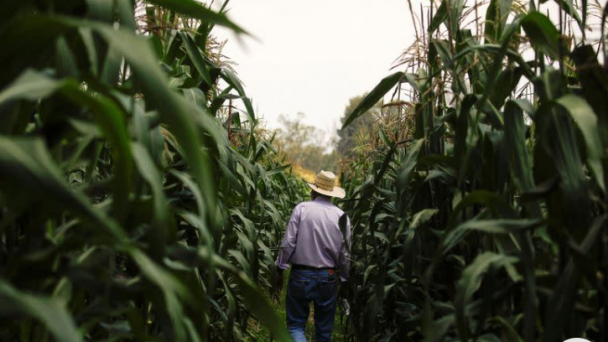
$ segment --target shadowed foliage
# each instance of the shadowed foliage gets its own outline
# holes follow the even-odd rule
[[[284,325],[259,287],[267,288],[276,276],[272,261],[286,218],[304,193],[303,184],[277,163],[269,137],[256,133],[257,119],[238,77],[222,63],[210,32],[215,25],[223,25],[239,33],[245,32],[225,15],[193,0],[138,1],[122,0],[27,1],[11,2],[10,10],[3,10],[0,35],[8,44],[0,53],[0,276],[0,341],[48,341],[117,340],[165,341],[242,340],[249,336],[248,327],[254,319],[267,327],[277,340],[290,341]]]
[[[344,121],[344,129],[392,90],[406,97],[402,104],[415,126],[410,136],[393,139],[389,133],[400,127],[381,125],[377,127],[379,146],[352,163],[344,175],[349,196],[343,203],[353,223],[354,279],[350,282],[353,306],[349,321],[352,328],[351,339],[367,341],[560,341],[577,336],[594,341],[608,340],[608,245],[606,188],[608,147],[605,103],[607,75],[605,67],[599,64],[591,42],[570,43],[574,36],[567,23],[586,18],[587,8],[575,9],[570,1],[559,1],[559,23],[554,24],[534,0],[527,9],[515,1],[492,0],[484,8],[470,2],[445,0],[412,16],[427,23],[413,48],[403,58],[404,72],[398,71],[383,79]],[[486,22],[473,18],[477,15],[486,17]]]

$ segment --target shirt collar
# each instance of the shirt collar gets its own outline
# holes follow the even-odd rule
[[[331,198],[327,198],[327,199],[321,196],[319,196],[314,199],[314,202],[323,203],[330,203],[331,205]]]

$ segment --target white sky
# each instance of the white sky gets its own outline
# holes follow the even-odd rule
[[[339,126],[339,121],[350,98],[368,92],[383,78],[391,73],[390,68],[395,60],[415,39],[406,0],[232,0],[229,4],[229,18],[249,31],[258,40],[246,37],[240,42],[224,28],[216,27],[213,32],[220,40],[229,39],[223,53],[236,63],[235,69],[245,85],[245,90],[252,99],[258,117],[263,117],[268,128],[277,128],[279,115],[284,114],[293,119],[299,111],[305,113],[305,123],[314,125],[332,135]]]
[[[390,69],[401,53],[415,41],[414,30],[407,0],[231,0],[228,5],[228,17],[251,33],[256,38],[246,37],[239,40],[230,31],[218,26],[212,32],[221,40],[228,39],[223,53],[237,64],[234,68],[245,85],[245,90],[252,100],[258,118],[262,118],[268,128],[279,128],[278,118],[282,113],[293,120],[299,111],[305,114],[304,123],[313,125],[326,132],[326,138],[330,138],[340,126],[340,119],[350,98],[370,91],[383,78],[392,73]],[[543,5],[541,12],[549,11],[556,15],[557,6],[551,2]],[[414,11],[419,14],[421,2],[428,7],[430,0],[413,0]],[[218,8],[224,0],[216,0],[214,8]],[[593,24],[598,19],[590,17],[588,24]],[[557,23],[557,16],[552,20]]]

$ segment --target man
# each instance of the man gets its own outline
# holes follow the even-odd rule
[[[283,284],[283,272],[291,263],[291,272],[287,289],[286,303],[287,327],[295,342],[306,341],[305,328],[309,315],[309,302],[314,302],[315,333],[317,342],[330,341],[333,327],[336,306],[338,270],[342,283],[347,280],[349,271],[350,223],[343,211],[331,203],[331,197],[345,198],[345,190],[335,185],[335,176],[332,172],[322,171],[315,177],[315,183],[307,183],[311,188],[311,201],[301,203],[296,206],[288,223],[276,262],[279,277],[275,286],[275,291],[280,292]],[[340,220],[343,215],[342,222],[343,233],[341,229]]]

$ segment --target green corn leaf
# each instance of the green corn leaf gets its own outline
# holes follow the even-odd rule
[[[49,96],[60,88],[62,84],[55,80],[42,74],[32,70],[27,70],[7,88],[0,93],[0,104],[20,99],[32,101],[38,100]]]
[[[462,15],[463,10],[464,6],[466,0],[451,0],[446,2],[448,2],[450,6],[449,11],[450,11],[449,15],[447,19],[450,21],[451,27],[448,28],[452,33],[452,35],[456,35],[459,29],[459,21]]]
[[[184,324],[188,333],[189,339],[187,340],[194,342],[203,342],[203,341],[199,335],[198,331],[197,331],[195,326],[191,319],[190,319],[186,316],[184,316]]]
[[[267,177],[270,177],[276,174],[280,174],[291,167],[291,165],[283,165],[268,171],[266,174]]]
[[[222,171],[223,175],[226,179],[234,188],[235,190],[244,196],[248,196],[247,190],[245,188],[241,183],[240,180],[244,179],[236,176],[240,176],[243,175],[239,172],[236,174],[223,163],[221,161],[218,165]]]
[[[589,105],[591,105],[598,117],[598,127],[604,146],[608,145],[608,105],[605,99],[608,98],[608,77],[606,77],[606,70],[599,64],[594,47],[590,45],[583,45],[574,49],[571,55],[576,65],[576,72],[583,89],[583,94]]]
[[[415,91],[420,92],[421,90],[421,85],[418,79],[419,76],[415,74],[413,74],[405,73],[404,76],[409,84],[410,84]]]
[[[250,121],[255,124],[257,122],[254,110],[250,99],[246,95],[244,88],[241,82],[235,74],[229,69],[223,68],[220,73],[220,75],[224,81],[237,91],[246,109],[246,113]]]
[[[211,76],[210,76],[207,64],[203,57],[203,56],[191,35],[182,31],[177,34],[180,35],[185,47],[190,60],[193,64],[201,77],[208,86],[212,86]]]
[[[160,289],[163,295],[163,301],[158,303],[159,307],[166,311],[171,320],[175,340],[184,340],[186,335],[187,328],[183,320],[184,310],[182,303],[188,303],[195,305],[194,297],[186,286],[176,277],[167,270],[157,264],[144,253],[138,249],[130,247],[125,250],[133,259],[144,277]]]
[[[251,240],[249,239],[255,239],[255,235],[250,237],[246,236],[243,232],[239,231],[236,232],[240,244],[243,248],[244,251],[247,258],[251,260],[253,257],[254,248]]]
[[[512,0],[491,0],[486,12],[485,22],[484,37],[491,42],[496,43],[501,35],[502,31],[507,19],[511,9]]]
[[[247,307],[259,320],[263,324],[269,329],[274,338],[279,341],[290,342],[292,340],[287,330],[270,304],[265,297],[260,295],[260,290],[243,272],[237,269],[232,265],[217,255],[212,255],[213,263],[230,272],[239,286]]]
[[[153,3],[176,12],[195,18],[199,19],[204,22],[217,25],[224,26],[238,33],[246,33],[246,31],[236,24],[227,18],[225,14],[215,12],[196,1],[192,0],[149,0],[150,3]]]
[[[63,209],[68,210],[76,216],[100,229],[97,233],[103,232],[114,238],[116,243],[127,243],[128,239],[121,227],[112,219],[90,205],[87,197],[77,190],[70,189],[64,181],[61,172],[50,156],[43,141],[38,138],[8,138],[0,136],[0,172],[3,176],[3,181],[11,181],[21,185],[34,198],[40,198]]]
[[[236,316],[236,301],[234,296],[229,286],[230,284],[226,280],[224,274],[218,268],[217,272],[218,276],[224,287],[224,289],[228,303],[228,309],[226,313],[227,320],[226,325],[226,334],[232,333]]]
[[[590,105],[582,98],[572,94],[568,94],[558,99],[556,102],[568,111],[581,132],[586,145],[587,155],[587,161],[590,168],[593,173],[598,184],[603,191],[605,191],[604,174],[602,160],[605,156],[597,127],[598,123],[597,117]]]
[[[458,220],[459,216],[464,208],[475,203],[481,204],[490,210],[493,215],[504,218],[511,219],[517,217],[516,213],[505,199],[505,198],[495,193],[485,190],[477,190],[468,194],[463,198],[457,202],[448,222],[448,228],[453,227]]]
[[[444,40],[437,40],[435,39],[431,41],[430,52],[434,55],[438,55],[441,59],[442,64],[446,69],[451,70],[453,65],[452,64],[452,52],[451,54],[448,41]]]
[[[448,16],[448,10],[447,3],[449,3],[449,1],[442,1],[441,4],[434,15],[428,27],[428,33],[432,33],[438,29],[440,25],[445,22]]]
[[[198,183],[206,206],[210,208],[216,208],[216,200],[215,181],[213,181],[210,157],[207,153],[201,153],[200,148],[201,144],[197,128],[200,127],[206,130],[214,141],[225,141],[225,137],[221,137],[217,128],[217,124],[209,114],[204,112],[200,109],[189,104],[183,97],[179,96],[167,87],[168,82],[166,77],[156,63],[155,56],[147,42],[141,38],[127,32],[114,30],[106,26],[89,24],[98,32],[118,51],[122,53],[133,69],[134,75],[142,88],[147,100],[155,105],[159,110],[162,120],[168,123],[181,146],[189,163],[191,171]],[[216,210],[210,210],[205,213],[211,216],[213,222],[217,221]]]
[[[401,81],[404,75],[404,72],[397,72],[393,74],[388,76],[381,81],[359,104],[348,116],[345,120],[343,124],[341,129],[345,129],[352,122],[358,117],[365,113],[383,98],[383,96]]]
[[[171,64],[177,59],[181,59],[186,54],[181,48],[183,44],[182,35],[176,34],[171,36],[170,40],[166,44],[165,52],[162,57],[162,61],[166,63]]]
[[[182,88],[181,90],[183,93],[185,98],[192,104],[198,107],[202,107],[203,109],[206,105],[206,101],[207,101],[205,94],[198,88]]]
[[[254,236],[254,235],[256,231],[254,224],[251,220],[245,217],[241,210],[237,208],[233,208],[230,212],[231,214],[236,216],[240,219],[244,226],[249,236]]]
[[[461,224],[454,229],[450,231],[442,241],[442,251],[444,254],[448,252],[466,237],[471,231],[477,231],[492,234],[509,234],[521,232],[539,227],[543,222],[540,220],[510,219],[499,219],[497,220],[470,220]]]
[[[560,106],[555,105],[556,98],[539,106],[535,121],[538,142],[535,153],[535,177],[543,177],[548,180],[554,177],[559,177],[559,185],[557,192],[549,193],[551,199],[561,195],[564,199],[549,201],[548,203],[554,218],[566,227],[571,235],[580,241],[586,232],[581,226],[585,227],[590,223],[592,216],[590,210],[590,200],[588,193],[589,185],[584,170],[575,128],[575,124],[567,110]],[[549,82],[550,78],[546,78],[545,82]],[[545,87],[549,90],[549,84]]]
[[[111,23],[113,18],[114,2],[112,2],[101,0],[86,0],[87,8],[87,15],[88,19],[98,20],[107,23]]]
[[[26,70],[33,67],[46,67],[48,63],[48,56],[52,53],[51,49],[55,47],[55,43],[58,37],[63,36],[70,28],[50,18],[42,16],[38,17],[34,20],[27,16],[20,16],[14,18],[9,22],[5,24],[0,32],[0,40],[6,44],[0,52],[0,65],[6,66],[0,74],[0,85],[4,86],[12,82],[15,78]],[[19,55],[19,59],[14,57]]]
[[[396,181],[397,195],[397,201],[396,205],[398,214],[401,215],[405,213],[405,206],[407,201],[407,197],[409,193],[409,182],[411,174],[418,161],[418,156],[424,144],[424,139],[420,139],[413,142],[408,149],[406,158],[402,162]]]
[[[431,219],[434,215],[438,213],[439,209],[424,209],[414,214],[410,223],[410,229],[414,229],[418,227]]]
[[[85,47],[86,54],[88,58],[89,71],[97,76],[99,71],[99,65],[100,63],[98,53],[97,53],[95,40],[93,32],[89,27],[79,27],[78,29],[80,37]]]
[[[530,39],[533,47],[543,52],[548,56],[556,60],[560,57],[559,46],[559,33],[549,18],[539,12],[534,11],[527,14],[521,20],[521,24],[526,34]]]
[[[575,20],[579,26],[579,27],[583,32],[585,29],[583,23],[580,17],[579,12],[575,7],[572,0],[555,0],[555,2],[559,5],[561,9],[570,15],[571,18],[575,19]],[[583,8],[582,13],[586,14],[586,10],[584,9]]]
[[[8,307],[23,315],[34,318],[44,324],[57,341],[66,342],[81,342],[82,338],[78,332],[74,322],[68,310],[58,300],[27,293],[18,290],[4,280],[0,279],[0,305],[4,307]],[[0,317],[4,311],[0,308]]]
[[[475,293],[479,288],[485,274],[491,269],[497,269],[504,266],[518,262],[517,258],[491,252],[484,252],[476,257],[474,261],[464,270],[458,284],[458,290],[454,300],[454,304],[458,326],[459,337],[463,340],[468,340],[470,334],[466,311],[466,307]]]
[[[292,341],[291,337],[287,331],[283,323],[279,318],[275,311],[265,297],[259,294],[260,290],[250,279],[244,276],[241,271],[235,278],[235,279],[239,286],[247,307],[249,308],[259,321],[269,329],[273,337],[279,341],[286,342]]]
[[[136,27],[134,10],[133,3],[129,0],[116,0],[116,9],[118,13],[119,21],[122,28],[130,30],[135,32]]]
[[[100,72],[100,80],[110,85],[117,85],[120,75],[120,71],[123,61],[121,57],[117,52],[117,51],[110,47],[107,52],[102,69]]]
[[[496,316],[487,321],[490,322],[495,322],[499,324],[505,329],[506,333],[507,341],[510,342],[524,342],[524,341],[514,328],[511,323],[508,322],[505,318],[500,316]]]
[[[363,284],[364,286],[367,282],[367,278],[368,279],[371,273],[377,266],[378,265],[371,265],[367,267],[364,273],[363,280]]]
[[[241,251],[235,250],[230,250],[229,249],[228,254],[234,258],[240,267],[240,269],[248,275],[251,276],[251,267],[250,263]]]
[[[79,72],[76,67],[76,63],[75,58],[65,38],[62,37],[57,40],[56,53],[56,58],[55,56],[57,67],[56,65],[57,75],[64,77],[72,77],[77,78]]]
[[[113,151],[116,161],[116,170],[114,184],[114,197],[113,202],[114,210],[119,222],[125,217],[128,206],[128,194],[131,188],[131,182],[133,171],[133,165],[129,140],[129,134],[126,127],[124,115],[120,108],[112,101],[100,94],[94,96],[89,93],[82,91],[76,81],[69,79],[61,81],[54,80],[40,73],[33,71],[27,71],[21,76],[7,89],[0,94],[0,104],[5,102],[23,99],[32,101],[47,97],[56,92],[60,92],[64,96],[70,100],[88,108],[95,114],[95,118],[101,127],[105,136],[114,147]]]
[[[570,259],[560,276],[556,287],[548,303],[545,314],[546,319],[553,324],[553,328],[544,330],[544,341],[553,341],[558,340],[562,335],[564,327],[568,321],[569,313],[572,312],[578,296],[577,292],[581,276],[581,268],[576,264],[574,259]],[[580,244],[580,250],[584,253],[589,253],[592,247],[600,242],[599,236],[602,231],[606,229],[606,223],[608,220],[608,215],[605,214],[596,218],[589,229],[587,234]]]
[[[152,255],[163,255],[166,241],[170,239],[173,225],[170,219],[167,203],[163,189],[161,176],[150,155],[143,145],[134,142],[132,145],[134,160],[139,172],[146,181],[152,190],[154,204],[155,232],[152,238],[155,250]]]
[[[508,160],[512,171],[512,176],[519,191],[524,192],[528,191],[534,187],[534,182],[530,163],[529,154],[525,145],[525,131],[526,127],[524,122],[522,109],[510,100],[505,106],[505,111],[504,115],[505,121],[505,137],[509,152]]]

